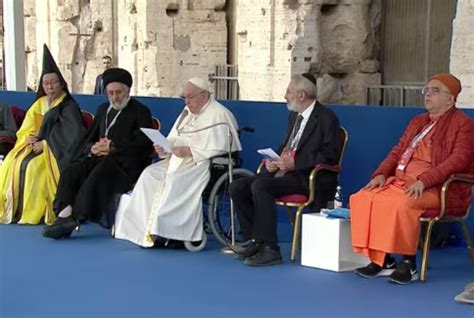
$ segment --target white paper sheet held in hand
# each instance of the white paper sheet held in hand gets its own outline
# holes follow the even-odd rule
[[[157,145],[162,147],[167,153],[171,153],[171,145],[164,135],[162,135],[159,130],[147,128],[140,128],[143,133],[152,141],[155,146]]]
[[[267,159],[271,161],[280,159],[280,157],[273,149],[269,148],[264,148],[266,149],[261,149],[257,150],[257,152]]]

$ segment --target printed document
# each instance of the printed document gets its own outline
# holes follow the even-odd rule
[[[261,149],[257,150],[257,152],[267,159],[271,161],[280,159],[280,157],[273,149],[269,148],[264,148],[266,149]]]
[[[171,153],[171,145],[164,135],[162,135],[159,130],[147,128],[140,128],[141,130],[153,143],[155,145],[161,146],[167,153]]]

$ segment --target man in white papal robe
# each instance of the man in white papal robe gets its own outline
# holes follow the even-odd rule
[[[115,219],[115,238],[128,240],[143,247],[153,247],[153,236],[182,241],[200,241],[203,236],[202,194],[210,178],[210,158],[227,153],[229,149],[229,129],[232,137],[231,151],[241,151],[241,146],[238,136],[236,121],[232,113],[218,102],[210,98],[209,86],[207,81],[199,78],[193,78],[188,81],[183,89],[183,96],[186,104],[183,111],[174,124],[167,138],[172,146],[172,152],[167,154],[161,146],[155,146],[156,151],[162,160],[147,167],[142,173],[131,194],[122,195]],[[193,131],[204,129],[198,132]]]

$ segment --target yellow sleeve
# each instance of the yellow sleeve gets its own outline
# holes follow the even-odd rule
[[[21,144],[26,142],[28,136],[33,135],[37,135],[42,122],[43,116],[41,112],[41,107],[42,101],[45,97],[37,99],[29,109],[26,114],[25,118],[20,128],[17,133],[17,142]]]

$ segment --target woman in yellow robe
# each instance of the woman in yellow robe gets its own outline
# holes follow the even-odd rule
[[[8,154],[0,168],[0,223],[38,224],[44,218],[45,223],[49,224],[54,221],[53,204],[60,172],[70,161],[73,151],[85,130],[79,107],[69,94],[66,83],[45,45],[45,51],[43,59],[43,70],[37,95],[35,101],[29,109],[22,125],[17,133],[17,141],[14,148]]]

